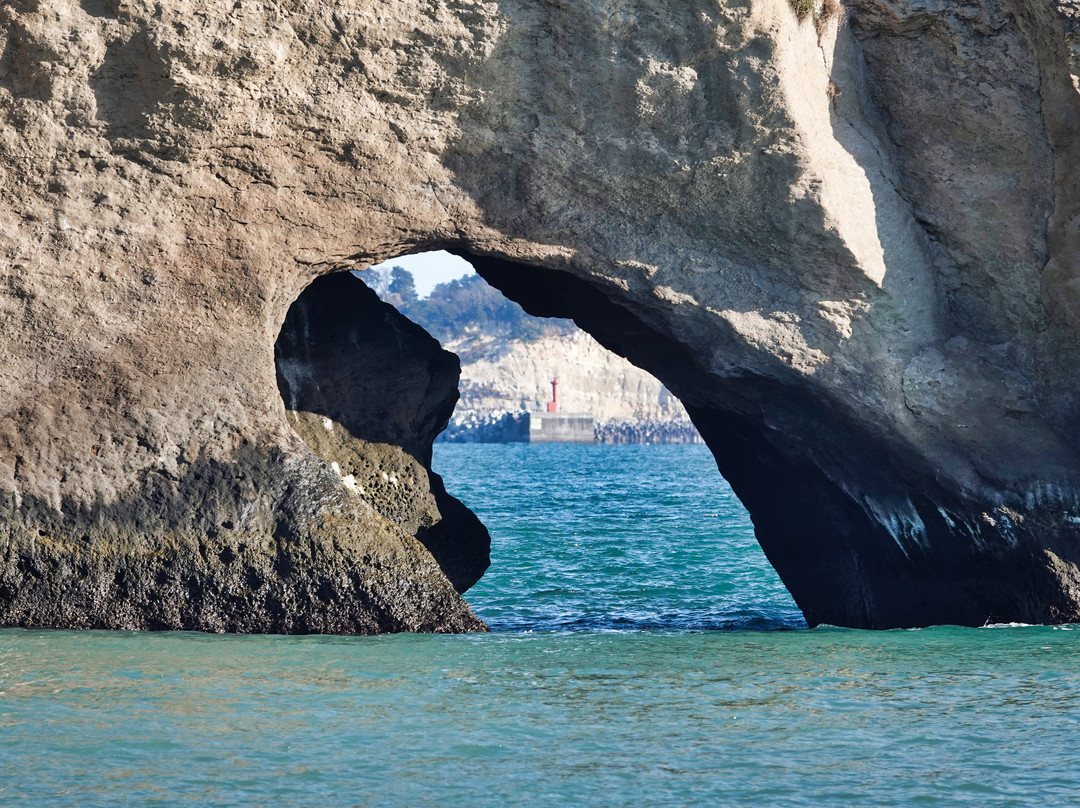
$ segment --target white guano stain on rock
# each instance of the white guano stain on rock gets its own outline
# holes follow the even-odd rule
[[[886,530],[906,557],[910,559],[909,544],[924,549],[928,548],[925,524],[910,500],[902,499],[883,500],[869,496],[864,496],[860,499],[864,506]]]

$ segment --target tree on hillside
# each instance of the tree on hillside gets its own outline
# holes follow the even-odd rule
[[[570,334],[575,328],[570,320],[531,317],[517,304],[507,299],[477,274],[437,285],[428,299],[418,301],[405,313],[442,341],[463,337],[474,333],[511,339],[532,340],[547,334]]]
[[[400,266],[393,266],[389,268],[383,267],[353,273],[358,277],[384,301],[391,304],[403,312],[414,304],[417,299],[415,282],[411,272]]]
[[[429,297],[419,299],[411,272],[396,265],[389,270],[366,271],[359,276],[386,302],[391,304],[442,342],[446,342],[473,335],[530,341],[549,334],[571,334],[576,328],[571,320],[532,317],[476,274],[437,285]]]
[[[393,266],[391,272],[391,277],[387,289],[389,294],[398,297],[401,302],[394,304],[400,306],[410,306],[415,304],[418,298],[414,279],[412,273],[399,266]]]

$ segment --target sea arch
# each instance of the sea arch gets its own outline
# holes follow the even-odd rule
[[[681,398],[717,460],[721,472],[751,513],[759,542],[810,623],[870,627],[925,625],[937,622],[980,624],[988,619],[989,593],[978,594],[962,557],[943,565],[929,544],[947,534],[949,515],[933,503],[933,488],[911,495],[898,485],[895,460],[882,464],[882,442],[843,401],[826,399],[804,375],[775,357],[764,369],[728,364],[722,374],[706,364],[710,353],[690,350],[668,322],[643,308],[621,287],[565,266],[556,268],[474,251],[460,243],[436,243],[467,260],[484,279],[533,315],[570,318],[604,345],[654,374]],[[430,468],[432,440],[449,417],[456,397],[456,362],[428,335],[341,271],[315,279],[290,308],[275,347],[279,386],[292,426],[351,490],[366,493],[381,513],[416,534],[460,592],[464,592],[487,568],[489,537],[477,519],[447,493]],[[726,320],[698,312],[701,330],[712,329],[717,346],[745,338]],[[671,290],[657,297],[670,306]]]
[[[272,352],[289,308],[314,279],[438,245],[465,251],[492,284],[532,311],[572,317],[603,344],[653,373],[681,398],[755,522],[759,540],[810,621],[872,627],[996,621],[1047,622],[1080,619],[1080,341],[1077,337],[1080,107],[1058,4],[979,2],[972,14],[884,0],[850,0],[839,15],[799,18],[787,0],[597,3],[396,1],[378,14],[368,2],[241,5],[195,20],[186,6],[110,3],[5,6],[0,81],[3,350],[0,427],[0,624],[253,631],[455,631],[481,627],[410,526],[363,504],[288,423]]]

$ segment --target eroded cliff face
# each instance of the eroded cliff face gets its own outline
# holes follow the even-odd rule
[[[810,622],[873,626],[1080,619],[1080,459],[1077,448],[1079,107],[1059,5],[1020,0],[856,0],[820,24],[795,19],[787,0],[582,2],[442,0],[169,4],[121,0],[24,0],[0,5],[0,302],[4,344],[0,368],[0,623],[262,630],[461,630],[479,626],[437,564],[441,557],[461,589],[482,565],[483,539],[468,530],[444,530],[461,555],[414,538],[443,519],[437,481],[423,482],[425,443],[443,413],[433,392],[411,435],[390,410],[376,440],[349,431],[365,419],[330,401],[283,401],[273,352],[290,308],[314,279],[428,247],[450,247],[473,257],[481,274],[532,312],[573,317],[602,343],[658,376],[686,405],[754,519],[760,541]],[[386,510],[359,477],[384,459],[415,471],[410,513]],[[396,433],[398,449],[365,449]],[[295,343],[294,354],[324,360]]]
[[[514,412],[544,410],[552,395],[552,378],[557,376],[559,409],[566,413],[586,413],[601,421],[616,419],[686,420],[687,416],[681,404],[656,378],[602,347],[585,332],[576,331],[566,335],[549,335],[530,341],[493,339],[485,346],[468,345],[471,361],[463,362],[459,390],[461,398],[457,410],[487,412],[504,410]],[[446,347],[456,350],[453,342]]]

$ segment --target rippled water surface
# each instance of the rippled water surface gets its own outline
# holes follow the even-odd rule
[[[0,805],[636,806],[1071,805],[1080,793],[1080,634],[1071,628],[1012,627],[875,632],[804,628],[797,611],[755,547],[748,521],[719,480],[704,447],[439,446],[436,464],[451,488],[479,513],[495,534],[494,569],[468,597],[495,632],[489,635],[352,638],[0,631]]]
[[[449,489],[478,514],[493,534],[492,568],[466,597],[493,630],[629,630],[633,629],[804,628],[803,618],[756,543],[750,518],[717,470],[706,446],[584,446],[569,444],[520,444],[498,445],[439,444],[434,468],[445,476]]]

